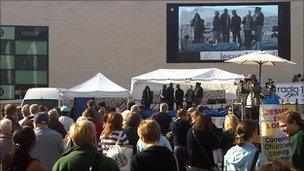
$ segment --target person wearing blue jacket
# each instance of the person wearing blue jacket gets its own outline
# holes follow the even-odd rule
[[[235,143],[236,145],[229,149],[224,157],[224,171],[232,171],[230,170],[239,171],[250,171],[261,166],[265,165],[268,161],[265,155],[258,150],[253,144],[253,139],[254,141],[256,134],[257,136],[257,125],[254,121],[250,120],[244,120],[246,121],[241,121],[238,125],[236,131]]]

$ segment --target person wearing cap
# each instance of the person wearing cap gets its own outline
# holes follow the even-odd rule
[[[67,106],[63,106],[60,108],[61,114],[61,115],[58,119],[59,122],[63,125],[66,132],[68,133],[71,125],[75,122],[74,121],[73,119],[69,117],[70,113],[70,108]]]
[[[48,115],[44,113],[40,113],[35,115],[33,119],[34,130],[36,135],[36,145],[33,150],[32,152],[32,156],[40,161],[47,170],[51,170],[53,165],[58,159],[63,151],[63,139],[61,135],[57,132],[47,127],[48,121]]]
[[[261,11],[261,7],[255,7],[253,19],[254,25],[254,34],[257,42],[258,41],[262,41],[262,31],[264,23],[264,16],[262,12]]]

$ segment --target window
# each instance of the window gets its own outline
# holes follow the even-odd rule
[[[14,69],[14,56],[10,55],[0,55],[0,69]]]
[[[18,70],[47,70],[47,56],[29,55],[16,55],[15,58],[15,69]]]

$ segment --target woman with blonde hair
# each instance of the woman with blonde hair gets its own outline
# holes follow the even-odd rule
[[[227,114],[229,115],[226,115],[224,123],[224,131],[222,135],[221,143],[222,151],[223,149],[223,154],[226,154],[227,150],[234,146],[235,134],[236,128],[239,122],[239,121],[236,115],[232,114]]]
[[[115,171],[119,171],[118,167],[115,162],[111,159],[105,156],[99,154],[96,148],[96,131],[94,123],[86,119],[80,119],[74,124],[70,127],[69,136],[75,145],[67,152],[62,155],[54,165],[52,169],[53,171],[72,170],[94,170]]]
[[[115,145],[118,140],[120,145],[125,145],[129,144],[129,141],[127,136],[123,130],[122,128],[122,124],[123,120],[122,115],[115,113],[108,116],[110,117],[108,118],[100,137],[100,142],[102,145],[102,150],[105,155],[106,155],[108,150],[111,147],[109,146]]]
[[[236,129],[235,135],[235,143],[236,145],[229,149],[224,157],[224,171],[237,170],[254,170],[254,169],[266,164],[267,163],[267,159],[265,155],[258,150],[253,144],[253,142],[257,135],[257,125],[254,121],[250,120],[244,120],[246,121],[241,121],[238,125]]]

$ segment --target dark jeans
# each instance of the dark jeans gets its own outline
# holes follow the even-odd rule
[[[191,101],[192,102],[186,101],[187,107],[188,110],[191,106],[192,108],[193,102]]]
[[[183,107],[183,102],[176,102],[176,110],[184,108]]]
[[[178,162],[179,168],[180,171],[186,171],[186,167],[188,159],[187,151],[185,147],[174,147],[174,152],[176,156]]]
[[[229,42],[229,30],[223,30],[222,32],[223,42]]]
[[[237,42],[236,41],[237,38],[238,40],[239,45],[241,45],[241,40],[240,31],[234,31],[232,32],[233,38],[233,42]]]

